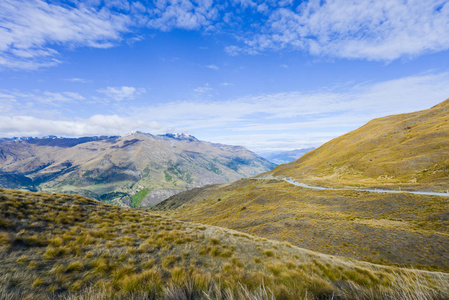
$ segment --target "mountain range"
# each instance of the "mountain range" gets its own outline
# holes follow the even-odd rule
[[[392,189],[432,191],[446,191],[449,187],[449,99],[427,110],[376,119],[358,129],[332,140],[295,161],[249,179],[244,179],[231,183],[216,185],[195,189],[172,196],[153,208],[175,218],[234,229],[266,238],[289,242],[297,246],[332,255],[339,255],[381,264],[389,264],[449,271],[449,202],[445,196],[418,195],[398,191],[394,193],[377,193],[375,189]],[[318,187],[344,187],[347,189],[311,189],[288,183],[285,178],[291,178],[298,182]],[[359,189],[366,186],[372,187],[372,192]]]
[[[442,190],[448,186],[448,99],[439,105],[427,110],[377,119],[306,154],[297,160],[264,173],[272,164],[243,148],[203,142],[191,136],[180,134],[154,135],[138,132],[118,137],[91,137],[71,139],[57,137],[4,139],[0,142],[2,184],[38,190],[77,192],[94,195],[104,201],[118,204],[145,205],[156,203],[150,195],[156,191],[169,193],[185,189],[149,209],[135,209],[107,204],[77,195],[38,193],[0,189],[0,259],[0,298],[11,299],[29,298],[100,299],[403,299],[449,299],[449,195],[443,193],[430,195],[408,193],[403,190]],[[379,193],[376,189],[400,189],[389,193]]]
[[[209,184],[229,182],[245,177],[249,177],[272,169],[275,165],[242,147],[219,144],[201,141],[190,135],[178,134],[155,135],[141,132],[134,132],[124,136],[110,136],[71,138],[59,138],[55,136],[40,138],[24,138],[4,139],[0,140],[0,187],[36,191],[74,193],[111,203],[137,207],[154,205],[168,197],[181,191]]]

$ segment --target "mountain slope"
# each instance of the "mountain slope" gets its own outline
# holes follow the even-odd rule
[[[233,183],[200,188],[178,194],[169,198],[153,208],[184,221],[193,221],[237,230],[271,239],[288,242],[300,247],[332,255],[339,255],[382,264],[394,264],[449,271],[449,200],[443,197],[406,194],[383,194],[353,191],[311,190],[296,186],[280,180],[256,179],[242,179]]]
[[[427,110],[405,114],[395,115],[373,120],[360,128],[334,139],[315,150],[309,152],[298,160],[288,164],[279,166],[273,170],[270,174],[283,177],[291,177],[298,181],[306,181],[313,182],[318,185],[375,186],[382,186],[386,185],[407,187],[419,189],[427,189],[444,192],[449,188],[449,99]]]
[[[401,187],[428,190],[447,191],[449,186],[449,99],[433,108],[419,112],[393,116],[377,119],[354,131],[333,140],[319,148],[309,152],[297,161],[277,167],[271,171],[248,180],[242,180],[229,184],[202,188],[175,195],[154,208],[187,221],[194,220],[198,222],[230,228],[265,237],[289,242],[298,246],[329,254],[337,254],[374,262],[449,270],[449,202],[444,197],[403,194],[382,194],[358,191],[312,190],[292,185],[279,179],[291,176],[297,181],[320,186],[346,186]]]
[[[288,244],[259,238],[235,231],[212,226],[181,222],[145,211],[112,206],[78,196],[0,190],[0,298],[5,299],[333,299],[443,299],[449,297],[449,274],[380,266],[334,256],[329,256],[299,248]]]
[[[223,145],[200,141],[191,136],[169,134],[156,136],[139,132],[121,137],[91,137],[72,139],[52,137],[41,139],[7,140],[0,143],[0,186],[8,188],[21,188],[53,192],[78,193],[108,202],[140,206],[153,205],[180,191],[208,184],[228,182],[270,170],[274,165],[242,147]]]

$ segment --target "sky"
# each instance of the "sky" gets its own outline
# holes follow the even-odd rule
[[[357,128],[374,118],[430,108],[449,97],[449,0],[308,0],[220,0],[88,0],[82,1],[0,0],[0,136],[7,137],[57,135],[71,137],[101,135],[121,135],[137,130],[156,134],[180,132],[192,135],[202,140],[242,146],[259,153],[317,147],[333,138]]]

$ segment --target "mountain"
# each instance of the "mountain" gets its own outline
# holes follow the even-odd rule
[[[204,187],[177,194],[165,200],[153,208],[171,217],[186,221],[195,222],[228,228],[279,241],[286,241],[296,246],[331,255],[337,255],[380,264],[410,266],[421,268],[449,271],[449,201],[444,197],[418,195],[402,193],[392,194],[383,194],[357,191],[313,190],[299,187],[278,179],[242,179],[232,183]]]
[[[76,195],[33,193],[0,189],[0,298],[7,299],[281,299],[445,299],[449,297],[449,274],[376,265],[336,256],[331,256],[299,248],[288,243],[269,240],[232,230],[199,224],[182,222],[144,210],[112,206]]]
[[[278,165],[288,163],[298,159],[299,158],[308,152],[315,149],[316,148],[306,148],[304,149],[297,149],[289,151],[278,151],[265,153],[261,153],[261,156],[274,163]]]
[[[331,186],[385,186],[421,189],[426,189],[443,192],[449,189],[449,99],[427,110],[410,113],[390,116],[373,120],[360,128],[332,140],[315,150],[309,152],[298,160],[288,164],[279,166],[269,173],[275,176],[286,177],[293,177],[296,181],[311,182],[318,185]]]
[[[348,190],[315,190],[293,185],[281,179],[288,177],[317,186],[323,185],[356,187],[365,186],[413,189],[445,191],[449,188],[449,99],[433,108],[418,112],[377,119],[358,129],[333,140],[319,148],[309,152],[295,162],[278,166],[274,170],[249,179],[242,179],[233,183],[209,186],[181,193],[167,199],[154,208],[176,218],[229,228],[271,239],[289,242],[297,246],[331,255],[339,255],[382,264],[391,264],[449,271],[449,203],[446,197],[402,193],[386,194],[366,191]]]
[[[136,132],[124,136],[68,138],[60,138],[53,136],[42,138],[25,138],[7,139],[0,143],[0,187],[27,189],[33,191],[76,193],[100,200],[123,205],[142,206],[154,205],[166,198],[181,191],[208,184],[228,182],[265,172],[273,168],[273,164],[242,147],[217,144],[201,141],[190,135],[178,134],[153,135],[140,132]]]

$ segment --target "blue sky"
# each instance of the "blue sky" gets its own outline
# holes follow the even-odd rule
[[[449,97],[449,3],[445,0],[411,1],[389,0],[270,1],[250,0],[160,0],[132,1],[118,0],[56,1],[27,0],[23,1],[1,0],[0,6],[0,136],[42,136],[46,135],[75,136],[124,134],[136,130],[154,133],[183,132],[203,140],[244,146],[259,153],[317,146],[335,137],[354,129],[377,117],[429,108]]]

